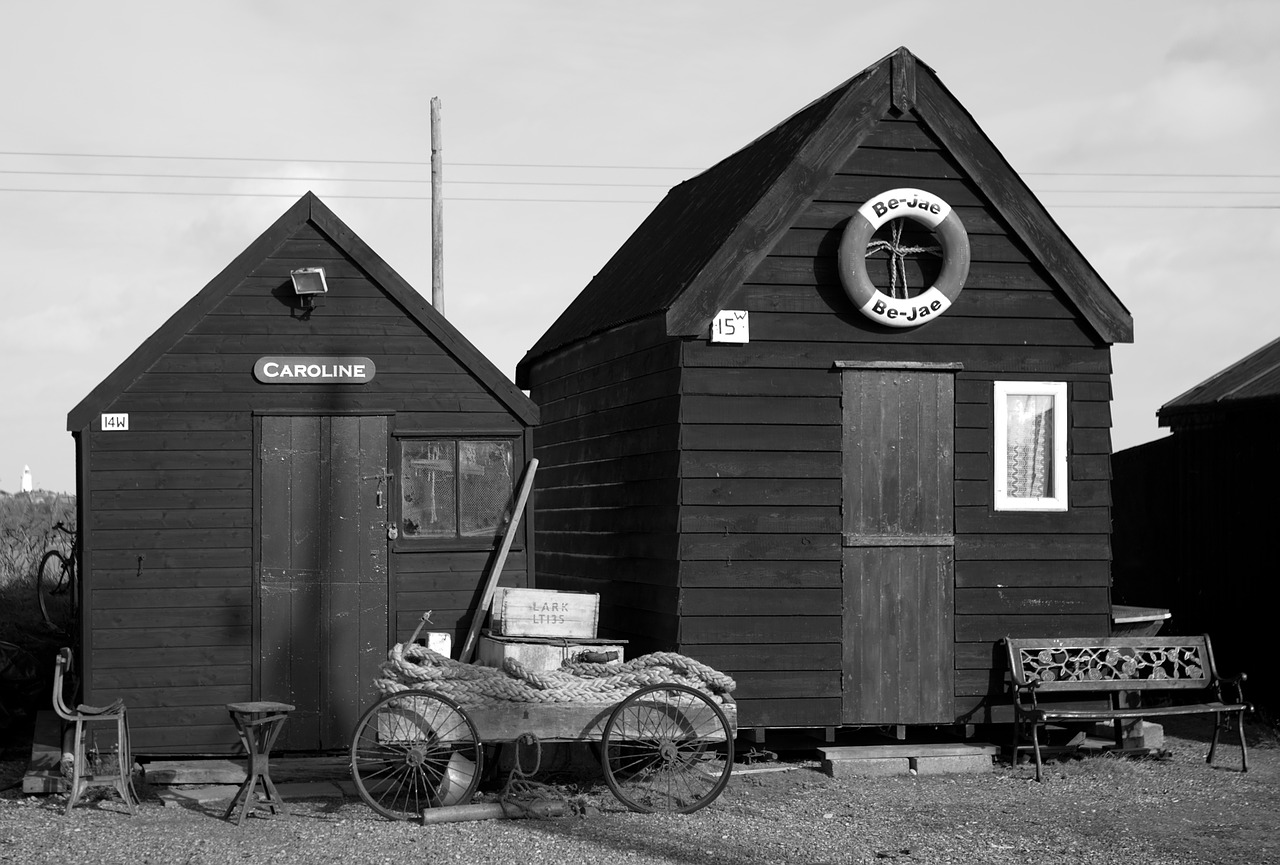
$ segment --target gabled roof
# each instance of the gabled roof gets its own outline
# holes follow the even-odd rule
[[[661,313],[669,336],[703,334],[721,303],[744,280],[887,113],[913,111],[937,137],[1105,342],[1132,342],[1132,320],[1129,313],[969,115],[940,82],[935,72],[901,47],[707,171],[675,187],[528,352],[517,368],[517,382],[526,387],[530,364],[550,352],[617,326]]]
[[[1159,424],[1168,426],[1169,418],[1217,407],[1231,407],[1261,400],[1274,400],[1280,397],[1280,339],[1276,339],[1239,361],[1231,365],[1163,405],[1158,412]]]
[[[77,431],[88,425],[96,414],[137,379],[291,235],[308,222],[367,273],[370,279],[406,310],[413,319],[483,383],[512,413],[530,425],[538,424],[539,408],[427,301],[311,192],[307,192],[235,259],[151,335],[68,414],[68,430]]]

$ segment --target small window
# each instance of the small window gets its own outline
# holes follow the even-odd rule
[[[508,440],[415,439],[401,441],[401,535],[407,539],[448,539],[493,537],[497,532],[512,498],[514,443]]]
[[[1063,382],[998,382],[994,390],[995,510],[1066,510],[1068,506],[1067,441],[1067,384]]]

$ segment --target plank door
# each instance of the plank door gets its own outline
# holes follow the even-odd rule
[[[387,489],[387,419],[383,417],[266,417],[262,418],[259,503],[259,698],[293,704],[296,708],[283,729],[280,750],[327,750],[347,747],[360,713],[376,697],[372,684],[388,648]]]
[[[852,368],[842,372],[843,398],[843,724],[926,724],[954,722],[954,556],[953,501],[954,377],[951,372],[887,368]]]

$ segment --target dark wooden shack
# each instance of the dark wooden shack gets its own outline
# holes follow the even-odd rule
[[[1261,589],[1278,570],[1268,539],[1274,537],[1280,512],[1273,491],[1280,487],[1280,463],[1275,456],[1276,431],[1280,416],[1280,338],[1259,349],[1162,406],[1157,415],[1160,426],[1170,428],[1171,435],[1114,454],[1114,590],[1117,602],[1158,605],[1171,611],[1167,632],[1211,634],[1219,668],[1228,673],[1248,673],[1247,697],[1273,714],[1280,714],[1280,679],[1267,663],[1270,628],[1275,620],[1274,606]]]
[[[537,574],[540,586],[601,592],[601,630],[643,648],[679,650],[735,675],[742,725],[759,728],[934,724],[1000,719],[997,641],[1004,635],[1108,634],[1110,623],[1110,345],[1132,339],[1128,312],[931,69],[900,48],[703,173],[673,189],[525,356],[516,375],[541,408]],[[966,229],[972,262],[961,294],[921,325],[903,328],[877,323],[852,303],[838,259],[847,227],[863,203],[899,187],[949,202]],[[1061,422],[1044,455],[1054,472],[1049,491],[1002,486],[1014,475],[1005,425],[1015,404]],[[901,268],[913,293],[942,278],[948,262],[910,254]],[[886,291],[893,280],[882,268],[872,273]]]
[[[468,624],[468,611],[495,550],[495,529],[530,454],[537,407],[317,198],[309,192],[107,376],[67,417],[77,449],[83,599],[80,647],[85,702],[125,698],[137,751],[143,753],[216,753],[232,751],[238,741],[223,704],[254,699],[282,700],[298,706],[284,730],[288,749],[323,750],[348,746],[360,710],[377,696],[369,683],[391,643],[407,638],[424,611],[432,610],[432,628],[452,632]],[[525,519],[504,570],[504,585],[528,585],[533,519]],[[317,280],[322,269],[327,293],[304,282]]]

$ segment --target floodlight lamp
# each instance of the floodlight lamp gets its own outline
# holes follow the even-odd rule
[[[315,296],[327,293],[327,284],[323,268],[317,267],[308,267],[291,270],[290,275],[294,290],[301,300],[304,307],[309,307],[313,305]]]

